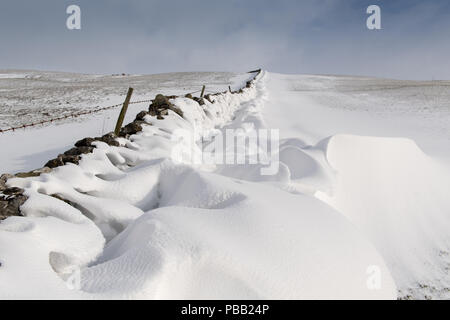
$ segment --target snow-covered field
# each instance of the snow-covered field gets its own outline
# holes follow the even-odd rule
[[[135,89],[133,100],[141,100],[137,98],[153,98],[155,93],[162,92],[168,95],[175,95],[197,91],[205,84],[208,91],[214,92],[227,90],[229,85],[241,84],[232,79],[237,75],[230,73],[210,72],[158,74],[154,75],[91,75],[55,72],[8,70],[0,70],[0,128],[15,127],[63,115],[104,106],[114,105],[122,102],[129,86]]]
[[[27,217],[12,217],[0,223],[0,298],[94,298],[184,299],[189,298],[275,299],[346,298],[388,299],[403,298],[450,298],[450,114],[448,82],[419,82],[349,77],[284,75],[262,72],[253,87],[238,95],[228,93],[215,97],[215,103],[202,106],[190,99],[180,98],[171,101],[184,111],[184,119],[172,112],[161,121],[147,115],[143,131],[127,139],[120,138],[121,147],[111,147],[98,141],[93,154],[85,155],[79,166],[69,164],[35,178],[9,180],[9,185],[24,188],[29,199],[21,209]],[[247,135],[261,129],[279,129],[280,149],[273,157],[279,158],[279,170],[273,175],[261,175],[262,164],[216,165],[193,163],[188,151],[200,152],[202,138],[223,133],[228,129],[239,129]],[[55,155],[70,143],[86,136],[99,135],[99,117],[93,117],[80,122],[0,136],[2,145],[10,149],[0,159],[6,171],[26,170],[42,156]],[[238,88],[250,75],[220,74],[217,91],[223,91],[223,84],[231,82]],[[174,150],[183,150],[182,164],[174,159]],[[179,135],[180,131],[192,133],[196,143]],[[135,105],[134,114],[148,105]],[[58,195],[73,205],[59,200],[49,195]],[[185,86],[180,86],[176,94],[184,93]],[[179,78],[174,74],[163,77]]]
[[[90,75],[54,72],[12,70],[14,71],[0,71],[0,129],[6,129],[79,112],[123,103],[129,86],[135,88],[131,101],[152,100],[156,94],[179,95],[201,90],[202,86],[206,85],[206,92],[218,92],[227,90],[230,85],[233,90],[243,85],[251,75],[219,72],[155,74],[157,75],[116,75],[112,76]],[[45,164],[47,160],[70,148],[79,137],[102,135],[113,130],[121,107],[119,107],[90,115],[73,118],[5,134],[0,134],[0,143],[5,153],[0,159],[0,172],[15,172],[32,170]],[[137,113],[148,108],[149,103],[130,104],[124,123],[134,120]]]

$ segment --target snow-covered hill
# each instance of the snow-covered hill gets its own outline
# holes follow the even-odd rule
[[[0,70],[0,128],[7,128],[44,120],[56,115],[62,115],[91,109],[97,106],[104,106],[123,102],[123,97],[126,93],[129,86],[135,89],[134,99],[138,101],[140,97],[152,98],[154,94],[159,92],[169,95],[176,95],[200,90],[203,85],[207,85],[208,91],[214,92],[227,90],[228,85],[234,86],[239,85],[243,75],[223,72],[193,72],[146,75],[95,75],[55,72],[50,72],[19,70]]]
[[[123,103],[129,86],[134,88],[132,101],[153,99],[156,94],[179,95],[200,90],[206,84],[206,93],[226,91],[230,85],[234,89],[242,87],[251,75],[243,73],[209,72],[176,73],[149,75],[89,75],[68,73],[16,70],[0,71],[0,130],[16,126],[33,123],[65,115]],[[98,136],[114,130],[120,107],[89,115],[65,120],[20,130],[6,134],[0,134],[0,143],[6,156],[0,157],[0,172],[13,173],[32,170],[45,164],[47,160],[68,149],[81,136]],[[124,123],[132,121],[138,112],[148,108],[148,103],[130,104]]]
[[[93,153],[85,155],[78,166],[69,164],[35,178],[9,180],[8,185],[24,188],[29,198],[22,208],[25,217],[12,217],[0,223],[0,298],[136,298],[150,299],[219,298],[255,298],[288,299],[315,298],[449,298],[450,203],[449,100],[443,90],[449,83],[424,83],[361,78],[322,76],[289,76],[263,72],[252,87],[239,94],[224,93],[202,106],[190,99],[178,98],[171,101],[184,112],[183,118],[170,110],[164,121],[146,115],[143,131],[127,139],[119,138],[119,148],[97,142]],[[214,136],[226,135],[228,129],[246,136],[266,130],[279,130],[279,150],[271,154],[272,160],[280,159],[274,175],[262,175],[265,163],[249,164],[251,154],[246,154],[246,164],[221,164],[199,163],[196,157]],[[424,108],[420,94],[433,96],[436,106]]]

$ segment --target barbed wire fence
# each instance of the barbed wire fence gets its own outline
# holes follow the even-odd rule
[[[60,121],[71,118],[76,118],[81,116],[88,115],[123,106],[123,103],[119,103],[114,105],[77,112],[53,118],[22,125],[17,126],[4,129],[0,128],[0,134],[9,132],[13,132],[17,130],[24,129],[37,126],[55,122]],[[186,93],[186,95],[190,94],[191,95],[197,93],[214,93],[210,90],[206,90],[204,85],[203,88],[199,90],[192,92]],[[145,99],[147,100],[142,100],[130,102],[128,103],[131,104],[148,103],[153,101],[153,99]],[[256,73],[254,72],[260,73],[261,69],[257,70],[251,71],[247,73]],[[232,87],[227,87],[230,88],[230,92]]]
[[[62,116],[35,122],[5,129],[0,129],[0,133],[13,132],[17,130],[35,126],[42,125],[47,123],[51,123],[71,118],[81,117],[80,116],[92,114],[111,109],[116,108],[122,106],[123,102],[122,103],[109,106],[73,113]],[[148,102],[153,101],[150,99],[148,100],[142,100],[138,101],[130,102],[130,104],[135,104]]]
[[[28,128],[55,122],[60,121],[67,119],[80,117],[81,116],[88,115],[100,112],[111,109],[117,108],[123,105],[123,103],[118,103],[120,104],[116,104],[109,106],[103,107],[90,110],[81,111],[49,119],[47,119],[17,126],[4,129],[0,128],[0,133],[14,132],[14,131]],[[154,99],[145,99],[147,100],[142,100],[130,102],[129,104],[151,103]],[[198,90],[193,92],[187,94],[194,94],[202,91]]]

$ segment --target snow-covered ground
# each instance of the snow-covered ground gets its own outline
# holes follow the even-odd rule
[[[12,217],[0,223],[0,298],[140,298],[144,299],[225,298],[299,299],[304,298],[450,298],[450,234],[450,112],[447,82],[419,82],[347,77],[283,75],[264,72],[258,76],[255,86],[238,95],[229,93],[217,96],[215,102],[200,106],[191,99],[179,98],[171,101],[184,111],[184,119],[172,112],[163,121],[147,116],[143,131],[127,139],[120,138],[121,147],[111,147],[99,142],[93,154],[85,155],[79,166],[67,165],[36,178],[8,180],[10,185],[24,188],[29,199],[21,209],[27,217]],[[279,129],[279,152],[271,155],[279,159],[279,170],[273,175],[261,175],[263,164],[193,164],[189,151],[199,154],[205,138],[225,133],[227,129],[240,130],[246,135],[265,129]],[[99,121],[89,119],[83,122],[26,131],[28,140],[50,139],[41,151],[51,150],[53,136],[60,134],[73,140],[97,134]],[[22,151],[25,137],[16,132],[8,143]],[[10,155],[2,155],[2,162],[15,170],[23,170],[7,160]],[[174,152],[182,150],[182,162],[175,161]],[[192,133],[195,145],[179,132]],[[69,201],[71,205],[50,196],[55,194]]]

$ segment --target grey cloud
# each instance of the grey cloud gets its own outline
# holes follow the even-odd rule
[[[142,0],[66,1],[47,0],[33,1],[16,0],[2,3],[0,13],[0,68],[25,68],[73,71],[91,73],[149,73],[179,71],[233,70],[241,71],[260,66],[271,71],[290,73],[328,73],[366,75],[402,78],[450,78],[450,69],[448,60],[450,27],[449,8],[445,1],[437,0],[432,2],[402,1],[310,0],[306,1],[290,0],[279,1],[191,0],[146,1]],[[365,7],[373,2],[381,3],[383,31],[368,31],[365,27]],[[80,4],[82,11],[82,31],[70,31],[65,28],[65,8],[70,4]]]

